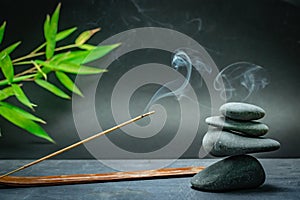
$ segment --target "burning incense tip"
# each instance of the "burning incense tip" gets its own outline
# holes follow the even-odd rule
[[[143,118],[150,115],[155,113],[155,111],[151,111],[147,113],[146,113],[141,116]]]

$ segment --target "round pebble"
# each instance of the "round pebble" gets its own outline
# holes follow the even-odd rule
[[[210,117],[206,118],[205,122],[210,125],[213,126],[221,128],[226,130],[230,130],[238,132],[240,132],[247,135],[256,137],[265,135],[268,131],[269,130],[268,126],[262,123],[254,121],[238,121],[229,119],[222,116],[212,116],[214,117]]]
[[[225,116],[232,119],[239,120],[247,121],[251,120],[255,120],[260,119],[265,116],[265,111],[261,108],[255,105],[250,104],[246,103],[236,102],[231,102],[225,104],[220,107],[220,112]]]
[[[223,156],[238,155],[252,153],[265,152],[272,151],[276,150],[280,148],[280,143],[277,141],[272,139],[259,137],[257,138],[251,138],[240,135],[234,134],[228,131],[217,129],[212,129],[207,132],[204,137],[202,144],[204,149],[209,153],[215,156]]]

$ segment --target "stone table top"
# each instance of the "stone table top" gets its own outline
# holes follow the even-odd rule
[[[267,177],[265,183],[262,187],[255,189],[228,192],[224,193],[215,193],[198,191],[191,188],[190,177],[184,178],[177,178],[159,179],[97,183],[55,186],[34,187],[26,188],[16,188],[4,186],[0,186],[0,200],[25,199],[35,200],[58,199],[62,199],[66,200],[71,199],[82,199],[86,200],[93,199],[131,199],[135,200],[148,199],[170,199],[174,200],[179,199],[228,199],[232,200],[253,199],[282,199],[286,200],[293,199],[300,199],[300,159],[259,159],[265,169]],[[34,176],[68,174],[101,173],[114,171],[96,160],[47,160],[15,174],[17,176]],[[180,159],[167,167],[202,166],[208,166],[220,159]],[[2,174],[30,162],[30,160],[0,160],[0,173]],[[122,161],[126,166],[126,161]],[[141,162],[150,162],[145,160]]]

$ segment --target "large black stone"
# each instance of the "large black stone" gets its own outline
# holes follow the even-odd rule
[[[265,173],[263,168],[257,159],[251,156],[247,155],[240,155],[238,156],[232,156],[225,159],[217,162],[196,174],[191,180],[192,186],[196,189],[206,191],[225,191],[241,189],[247,189],[254,188],[258,187],[264,183],[265,179]]]

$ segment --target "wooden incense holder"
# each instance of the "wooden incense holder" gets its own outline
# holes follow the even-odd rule
[[[9,186],[18,187],[48,186],[60,185],[75,184],[91,183],[100,182],[123,181],[128,180],[139,180],[150,179],[163,178],[186,177],[191,176],[195,174],[204,169],[204,167],[184,167],[180,168],[167,168],[152,170],[145,170],[126,172],[115,172],[99,174],[77,174],[67,175],[45,176],[28,177],[10,176],[6,176],[0,179],[0,184]]]

